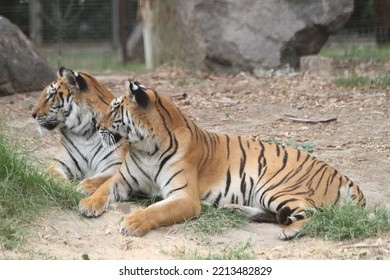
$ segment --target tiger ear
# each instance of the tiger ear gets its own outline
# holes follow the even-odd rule
[[[67,69],[63,66],[62,66],[58,69],[57,74],[57,78],[63,77],[64,70]]]
[[[143,108],[147,107],[147,106],[149,102],[149,98],[146,92],[145,91],[146,88],[138,82],[134,82],[134,83],[129,80],[129,94],[138,105]]]
[[[74,72],[73,70],[62,67],[64,66],[60,67],[57,73],[58,78],[63,77],[65,81],[66,82],[71,86],[78,87],[81,91],[85,91],[87,89],[87,85],[84,79],[78,72]]]

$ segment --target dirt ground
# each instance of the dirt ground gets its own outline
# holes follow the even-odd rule
[[[255,136],[264,139],[272,136],[284,140],[295,139],[297,143],[308,142],[315,144],[315,155],[335,167],[361,186],[369,204],[390,205],[390,89],[339,88],[333,85],[329,78],[311,74],[298,73],[283,76],[261,77],[244,73],[227,77],[208,75],[193,77],[175,69],[166,68],[150,73],[136,73],[95,75],[117,95],[123,93],[126,79],[131,78],[168,95],[201,126],[212,131]],[[305,237],[291,241],[282,241],[277,238],[280,226],[273,224],[251,224],[241,229],[235,229],[217,236],[208,236],[184,232],[182,224],[156,229],[141,238],[122,236],[118,231],[119,222],[123,215],[140,207],[128,202],[112,204],[107,214],[95,219],[86,219],[71,211],[48,210],[46,215],[34,221],[24,242],[14,251],[0,251],[0,259],[81,259],[84,254],[91,259],[180,259],[194,256],[205,257],[210,253],[223,255],[249,242],[251,246],[247,253],[258,259],[390,259],[390,236],[382,236],[359,241],[333,242]],[[0,98],[0,108],[16,138],[23,141],[31,153],[48,159],[53,153],[57,137],[53,135],[42,138],[37,132],[34,121],[29,114],[41,92],[29,92]],[[300,121],[290,121],[286,115],[295,116]],[[311,120],[306,123],[302,119]]]

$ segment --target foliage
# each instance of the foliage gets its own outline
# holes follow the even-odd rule
[[[248,220],[240,211],[236,211],[227,209],[218,209],[210,205],[203,203],[201,212],[198,218],[187,221],[184,225],[184,229],[192,232],[196,232],[201,233],[208,235],[215,235],[220,234],[229,230],[233,228],[239,228],[243,227],[248,224]]]
[[[77,51],[68,51],[65,49],[61,50],[61,55],[55,52],[44,50],[41,51],[50,65],[54,68],[58,68],[63,65],[71,69],[83,71],[96,73],[125,71],[126,72],[140,72],[145,71],[145,64],[135,62],[124,65],[119,64],[117,55],[111,51],[101,52],[103,51],[84,50],[80,47]]]
[[[316,144],[311,142],[309,142],[297,143],[296,139],[294,138],[290,138],[286,141],[281,139],[274,136],[270,136],[265,139],[261,140],[268,143],[272,143],[279,144],[279,145],[292,147],[297,149],[305,151],[307,153],[312,154],[314,151]]]
[[[381,62],[385,62],[390,60],[390,45],[384,45],[380,47],[376,46],[362,46],[350,48],[325,48],[321,50],[320,55],[321,55],[337,59],[343,59],[352,60],[360,62],[367,62],[372,61]]]
[[[23,235],[21,229],[37,216],[41,214],[43,210],[50,206],[55,206],[63,208],[72,208],[76,207],[81,196],[75,191],[74,187],[66,185],[41,170],[42,168],[32,157],[25,152],[15,143],[14,139],[9,139],[3,124],[0,122],[0,156],[1,160],[0,167],[0,216],[1,220],[0,227],[0,243],[9,249],[20,243]]]
[[[343,87],[349,87],[370,88],[385,88],[389,86],[390,86],[390,76],[386,75],[372,78],[365,76],[361,76],[356,75],[352,76],[347,76],[334,79],[333,82],[335,85]]]
[[[390,232],[390,210],[383,207],[358,207],[350,205],[326,208],[315,213],[311,213],[310,219],[299,236],[303,235],[320,238],[327,240],[338,241],[350,239],[362,239],[375,236],[381,234]]]
[[[239,211],[233,211],[229,209],[219,209],[210,205],[205,202],[202,202],[202,207],[201,212],[198,218],[192,219],[185,222],[182,229],[209,235],[214,235],[222,233],[227,231],[232,228],[237,228],[242,227],[248,224],[248,219]],[[152,204],[161,200],[161,198],[156,196],[151,197],[139,195],[140,196],[133,196],[128,200],[144,207],[147,207]]]

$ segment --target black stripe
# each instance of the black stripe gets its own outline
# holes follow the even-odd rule
[[[122,162],[120,161],[116,162],[115,162],[109,165],[105,166],[105,168],[100,172],[105,172],[106,171],[112,167],[117,165],[121,165]]]
[[[128,161],[126,159],[125,161],[125,165],[127,172],[131,177],[135,183],[139,186],[138,180],[132,175],[130,169],[128,165]]]
[[[227,194],[229,190],[231,183],[231,178],[230,167],[227,172],[227,177],[226,181],[225,192],[224,196],[226,197]]]
[[[130,156],[133,161],[137,167],[143,174],[146,178],[151,179],[149,175],[145,172],[137,162],[134,157],[132,153]]]
[[[69,143],[73,148],[73,149],[77,151],[77,152],[85,162],[86,163],[88,164],[88,160],[81,152],[74,144],[72,140],[65,134],[67,133],[62,133],[62,136],[63,134],[65,141],[66,139],[68,144]]]
[[[276,209],[276,213],[277,212],[284,206],[288,203],[291,202],[293,202],[299,200],[295,198],[291,198],[286,200],[285,200],[280,203],[279,204]]]
[[[230,145],[230,139],[228,135],[225,135],[226,139],[226,150],[227,156],[226,154],[226,159],[229,160],[230,154],[230,148],[229,143]]]
[[[322,174],[321,175],[321,176],[315,188],[313,189],[317,190],[320,186],[322,180],[326,171],[327,171],[327,167],[329,166],[326,166]]]
[[[188,185],[188,183],[186,183],[186,184],[182,186],[172,190],[167,194],[167,197],[173,193],[174,192],[178,191],[187,187]]]
[[[100,160],[103,161],[106,159],[116,151],[115,149],[114,149],[110,151]]]
[[[242,176],[246,162],[246,154],[242,144],[241,137],[242,136],[238,136],[239,145],[242,152],[242,158],[240,158],[240,169],[239,173],[240,177]]]
[[[298,162],[300,158],[301,154],[301,152],[298,148],[297,153],[297,160],[296,161]]]
[[[164,158],[162,160],[160,164],[159,169],[156,174],[154,180],[155,181],[156,181],[163,167],[170,158],[177,152],[178,146],[178,142],[176,138],[172,133],[171,135],[171,140],[173,137],[174,143],[174,148],[170,154],[169,154]]]
[[[264,151],[265,149],[263,144],[260,140],[258,143],[259,143],[261,151],[260,151],[257,162],[258,162],[258,176],[260,176],[262,168],[266,165],[266,160],[264,156]]]
[[[327,164],[320,162],[316,162],[316,164],[322,164],[320,168],[318,168],[314,174],[313,174],[308,182],[309,185],[310,183],[310,186],[317,175],[321,170],[327,166]]]
[[[175,176],[176,176],[184,170],[182,169],[173,174],[170,178],[165,184],[163,187],[163,188],[167,186]]]
[[[248,204],[249,206],[252,196],[252,195],[254,188],[254,180],[251,176],[250,178],[250,188],[248,196]]]
[[[131,189],[131,185],[130,184],[127,180],[123,173],[122,173],[120,169],[119,172],[122,178],[125,182],[129,188],[130,189]]]
[[[218,197],[214,200],[213,205],[215,207],[219,206],[219,203],[222,196],[222,193],[219,193]]]
[[[71,149],[70,151],[70,147],[63,142],[63,145],[65,149],[71,158],[75,165],[78,171],[82,174],[83,174],[83,173],[78,163],[78,162],[73,155]]]
[[[245,201],[246,187],[246,174],[244,171],[243,175],[242,179],[241,179],[240,190],[243,196],[244,205],[245,205]]]
[[[102,146],[100,142],[99,143],[98,142],[92,150],[97,146],[98,146],[98,149],[97,150],[92,157],[89,162],[89,165],[91,165],[94,159],[99,152],[102,148]]]
[[[191,137],[193,137],[193,132],[190,126],[186,116],[184,115],[183,114],[179,108],[178,111],[184,121],[186,126],[190,132],[191,133]]]
[[[157,104],[160,105],[161,108],[165,111],[169,118],[171,122],[173,121],[172,117],[170,113],[163,104],[160,97],[158,96],[156,92],[153,91],[153,92],[155,95],[157,100]]]
[[[56,158],[53,158],[53,161],[55,161],[61,164],[64,169],[65,167],[65,170],[64,170],[66,174],[65,174],[67,178],[68,179],[70,180],[75,179],[75,174],[74,176],[70,168],[62,161]]]
[[[154,156],[159,150],[159,148],[157,144],[155,144],[155,150],[153,152],[149,152],[148,155],[150,156]]]
[[[276,148],[276,156],[279,157],[280,155],[280,145],[279,144],[275,144]]]

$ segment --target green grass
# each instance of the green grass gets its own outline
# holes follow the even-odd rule
[[[337,59],[342,59],[353,60],[361,62],[375,61],[376,62],[385,62],[390,60],[390,45],[389,45],[379,47],[377,46],[363,46],[351,48],[325,48],[321,50],[320,55]]]
[[[200,214],[198,218],[187,221],[184,225],[184,230],[194,232],[200,233],[208,235],[216,235],[225,232],[234,228],[241,228],[245,226],[249,223],[248,219],[239,211],[236,211],[228,209],[218,209],[208,204],[202,203],[202,209]]]
[[[287,146],[301,150],[302,150],[310,154],[311,154],[314,152],[316,144],[311,142],[307,142],[297,143],[296,139],[294,138],[290,138],[286,141],[274,136],[270,136],[265,139],[262,140],[263,142],[279,144],[283,146]]]
[[[202,209],[198,218],[186,221],[183,225],[183,229],[186,231],[201,233],[208,235],[213,235],[220,234],[229,230],[233,228],[240,228],[246,226],[250,221],[239,211],[233,211],[229,209],[219,209],[214,207],[210,205],[205,202],[202,202]],[[142,206],[143,207],[147,207],[152,204],[162,199],[155,196],[151,197],[141,196],[133,196],[128,200]]]
[[[376,236],[390,232],[390,210],[383,207],[358,207],[350,205],[328,208],[313,214],[308,222],[299,236],[303,235],[313,237],[334,241],[338,241],[354,239],[362,239]]]
[[[202,207],[201,212],[198,218],[193,219],[186,221],[183,225],[183,230],[186,231],[206,234],[211,236],[225,232],[233,228],[238,228],[243,227],[249,223],[249,221],[240,211],[236,211],[229,209],[219,209],[210,205],[205,202],[202,202]],[[143,196],[133,196],[128,200],[142,206],[143,207],[147,207],[152,204],[156,202],[161,200],[161,198],[155,196],[151,197]]]
[[[81,51],[63,52],[59,58],[58,52],[43,52],[44,56],[50,65],[56,70],[59,66],[65,66],[68,68],[77,70],[97,73],[110,72],[141,72],[147,70],[144,64],[135,62],[127,63],[124,65],[118,63],[117,55],[113,52],[101,52],[97,53],[92,51],[80,50]]]
[[[0,245],[10,249],[20,244],[23,238],[23,229],[36,217],[41,214],[47,207],[54,206],[62,208],[75,208],[81,196],[75,190],[74,186],[67,185],[57,180],[44,171],[41,165],[32,157],[25,152],[7,133],[2,123],[0,121],[0,159],[1,157],[0,169]]]
[[[390,86],[390,76],[386,75],[379,76],[372,78],[365,76],[359,76],[356,75],[352,76],[348,76],[337,78],[332,81],[336,86],[345,87],[369,88],[385,88],[389,86]]]
[[[377,64],[382,64],[390,61],[390,44],[381,47],[375,46],[364,46],[349,48],[325,48],[321,50],[320,55],[332,58],[340,62],[353,68],[360,63]],[[368,89],[369,88],[387,88],[390,84],[390,77],[387,73],[378,73],[375,77],[371,77],[358,75],[343,76],[332,80],[333,84],[340,87],[351,87]]]

